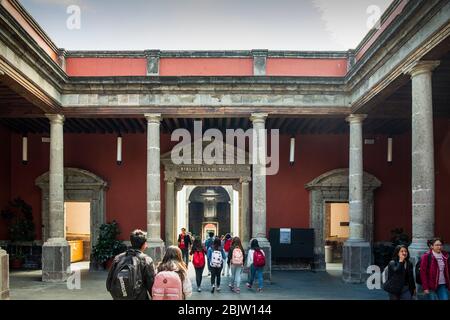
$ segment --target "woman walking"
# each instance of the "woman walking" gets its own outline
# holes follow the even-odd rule
[[[241,275],[245,259],[244,249],[243,249],[241,241],[239,237],[234,237],[232,241],[228,256],[227,263],[231,272],[231,276],[229,285],[230,289],[236,293],[240,293],[240,287]]]
[[[443,242],[438,238],[434,238],[431,242],[431,249],[421,257],[420,274],[423,289],[425,294],[427,294],[430,300],[448,300],[449,298],[448,290],[450,290],[449,263],[449,254],[443,250]]]
[[[414,279],[413,266],[409,259],[409,252],[407,247],[403,245],[399,245],[394,249],[393,259],[389,262],[388,269],[388,279],[383,286],[384,290],[389,293],[390,300],[411,300],[415,293],[416,288]]]
[[[197,291],[201,293],[201,285],[203,273],[205,265],[205,261],[206,259],[205,257],[206,251],[202,244],[201,238],[198,235],[194,240],[190,254],[193,256],[192,260],[194,267],[196,275],[196,279]]]
[[[223,267],[223,263],[225,259],[225,253],[222,247],[220,238],[216,237],[214,240],[213,244],[208,250],[207,257],[208,255],[208,260],[210,264],[211,280],[211,293],[214,293],[215,290],[220,291],[221,273]]]

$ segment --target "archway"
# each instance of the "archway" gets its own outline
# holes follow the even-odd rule
[[[109,184],[105,180],[90,172],[85,170],[74,168],[64,168],[64,202],[81,202],[90,204],[90,250],[95,245],[98,238],[100,226],[106,221],[105,200],[105,194]],[[49,237],[49,227],[51,222],[49,219],[49,172],[37,177],[35,184],[42,190],[42,235],[44,243]]]
[[[315,235],[314,253],[315,255],[314,262],[316,270],[326,270],[325,257],[324,253],[325,239],[324,231],[326,226],[326,203],[337,203],[348,202],[349,198],[349,169],[337,169],[325,173],[316,178],[309,183],[305,185],[305,188],[310,191],[310,227],[314,229]],[[367,242],[372,243],[373,239],[374,190],[381,186],[381,182],[374,176],[364,171],[363,183],[364,185],[364,237]]]

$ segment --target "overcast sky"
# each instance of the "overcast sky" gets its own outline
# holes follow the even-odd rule
[[[70,50],[140,50],[151,49],[174,50],[239,50],[259,49],[282,50],[344,50],[355,48],[374,24],[375,20],[388,6],[393,0],[191,0],[20,0],[23,5],[37,21],[58,47]]]

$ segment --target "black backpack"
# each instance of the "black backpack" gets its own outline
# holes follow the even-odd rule
[[[415,280],[417,284],[422,285],[422,282],[420,274],[421,257],[420,256],[415,266]],[[428,276],[429,272],[431,263],[432,255],[430,252],[428,255],[428,260],[426,273]]]
[[[109,289],[110,293],[115,300],[136,300],[141,294],[144,289],[143,286],[143,259],[134,253],[126,252],[120,259],[116,265],[112,279],[111,286]]]

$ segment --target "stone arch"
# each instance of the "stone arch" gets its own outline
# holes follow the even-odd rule
[[[103,179],[91,172],[76,168],[64,168],[64,201],[71,201],[90,202],[91,206],[90,218],[91,242],[91,250],[98,238],[99,229],[101,224],[105,223],[106,219],[105,194],[109,184]],[[49,237],[49,226],[51,222],[49,219],[49,171],[36,178],[35,184],[42,190],[42,235],[44,243]]]
[[[310,191],[310,227],[315,230],[315,245],[314,250],[315,256],[314,261],[316,269],[321,270],[325,269],[324,249],[325,241],[324,231],[325,221],[325,202],[347,202],[349,199],[349,169],[344,168],[342,169],[336,169],[325,173],[321,175],[305,185],[305,188]],[[364,172],[363,180],[364,192],[364,235],[365,241],[372,243],[373,239],[374,194],[374,190],[381,186],[381,181],[371,174]]]

